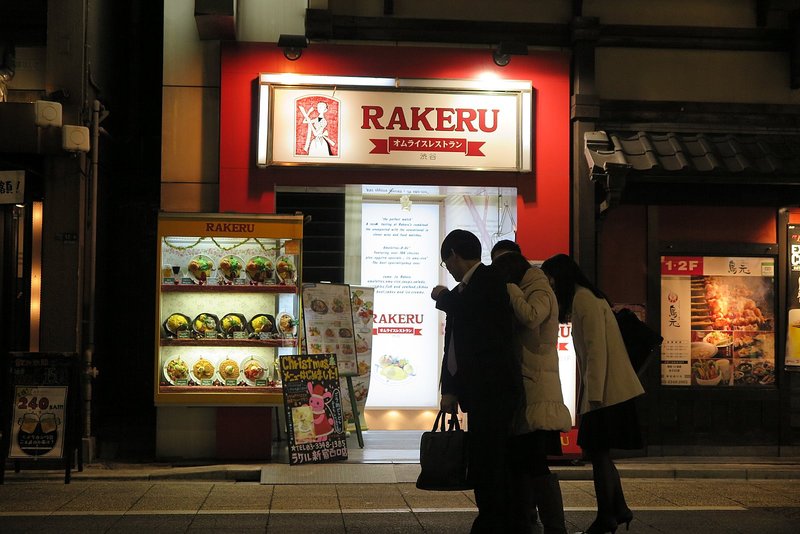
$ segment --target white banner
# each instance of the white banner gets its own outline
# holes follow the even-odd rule
[[[407,211],[398,203],[379,203],[365,202],[362,207],[362,283],[375,289],[375,301],[380,303],[374,313],[371,380],[367,404],[367,408],[430,408],[438,405],[439,341],[439,313],[429,295],[430,289],[439,283],[439,230],[440,210],[438,204],[413,203]]]
[[[526,172],[531,170],[531,142],[532,114],[530,82],[477,82],[470,80],[399,80],[352,78],[331,79],[321,76],[286,77],[266,74],[261,76],[257,151],[257,165],[362,165]]]

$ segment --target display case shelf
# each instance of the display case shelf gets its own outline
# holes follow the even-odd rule
[[[218,347],[296,347],[298,342],[296,338],[256,339],[191,339],[169,338],[162,338],[160,341],[160,346],[195,346]]]
[[[273,393],[278,395],[282,394],[282,388],[280,385],[268,386],[180,386],[173,386],[161,386],[163,392],[168,393],[184,393],[188,392],[195,393],[211,393],[215,394],[224,393],[240,394],[267,393]]]
[[[161,293],[182,293],[205,292],[217,294],[238,293],[256,293],[279,294],[297,294],[298,290],[297,285],[225,285],[207,284],[203,285],[187,284],[161,284]]]

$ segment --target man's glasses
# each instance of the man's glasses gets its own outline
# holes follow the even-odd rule
[[[440,262],[440,266],[443,268],[447,269],[447,266],[446,262],[449,258],[453,256],[454,252],[455,251],[451,250],[450,253],[447,258],[441,261]]]

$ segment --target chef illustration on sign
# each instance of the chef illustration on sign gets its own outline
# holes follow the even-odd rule
[[[296,130],[296,146],[298,155],[304,154],[314,157],[328,157],[337,155],[338,151],[335,139],[338,132],[338,102],[324,97],[307,97],[297,100],[300,115]]]

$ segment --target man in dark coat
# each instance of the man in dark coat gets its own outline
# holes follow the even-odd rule
[[[521,372],[511,346],[513,320],[505,283],[488,267],[481,263],[481,243],[475,235],[465,230],[454,230],[447,235],[441,245],[442,263],[459,284],[452,291],[441,285],[432,289],[431,296],[436,302],[436,307],[447,314],[446,321],[444,355],[441,372],[441,410],[456,415],[459,406],[468,416],[468,428],[470,436],[470,470],[479,514],[472,526],[472,533],[493,532],[510,532],[512,517],[520,511],[509,510],[507,494],[509,471],[506,466],[508,438],[513,412],[523,399]]]

